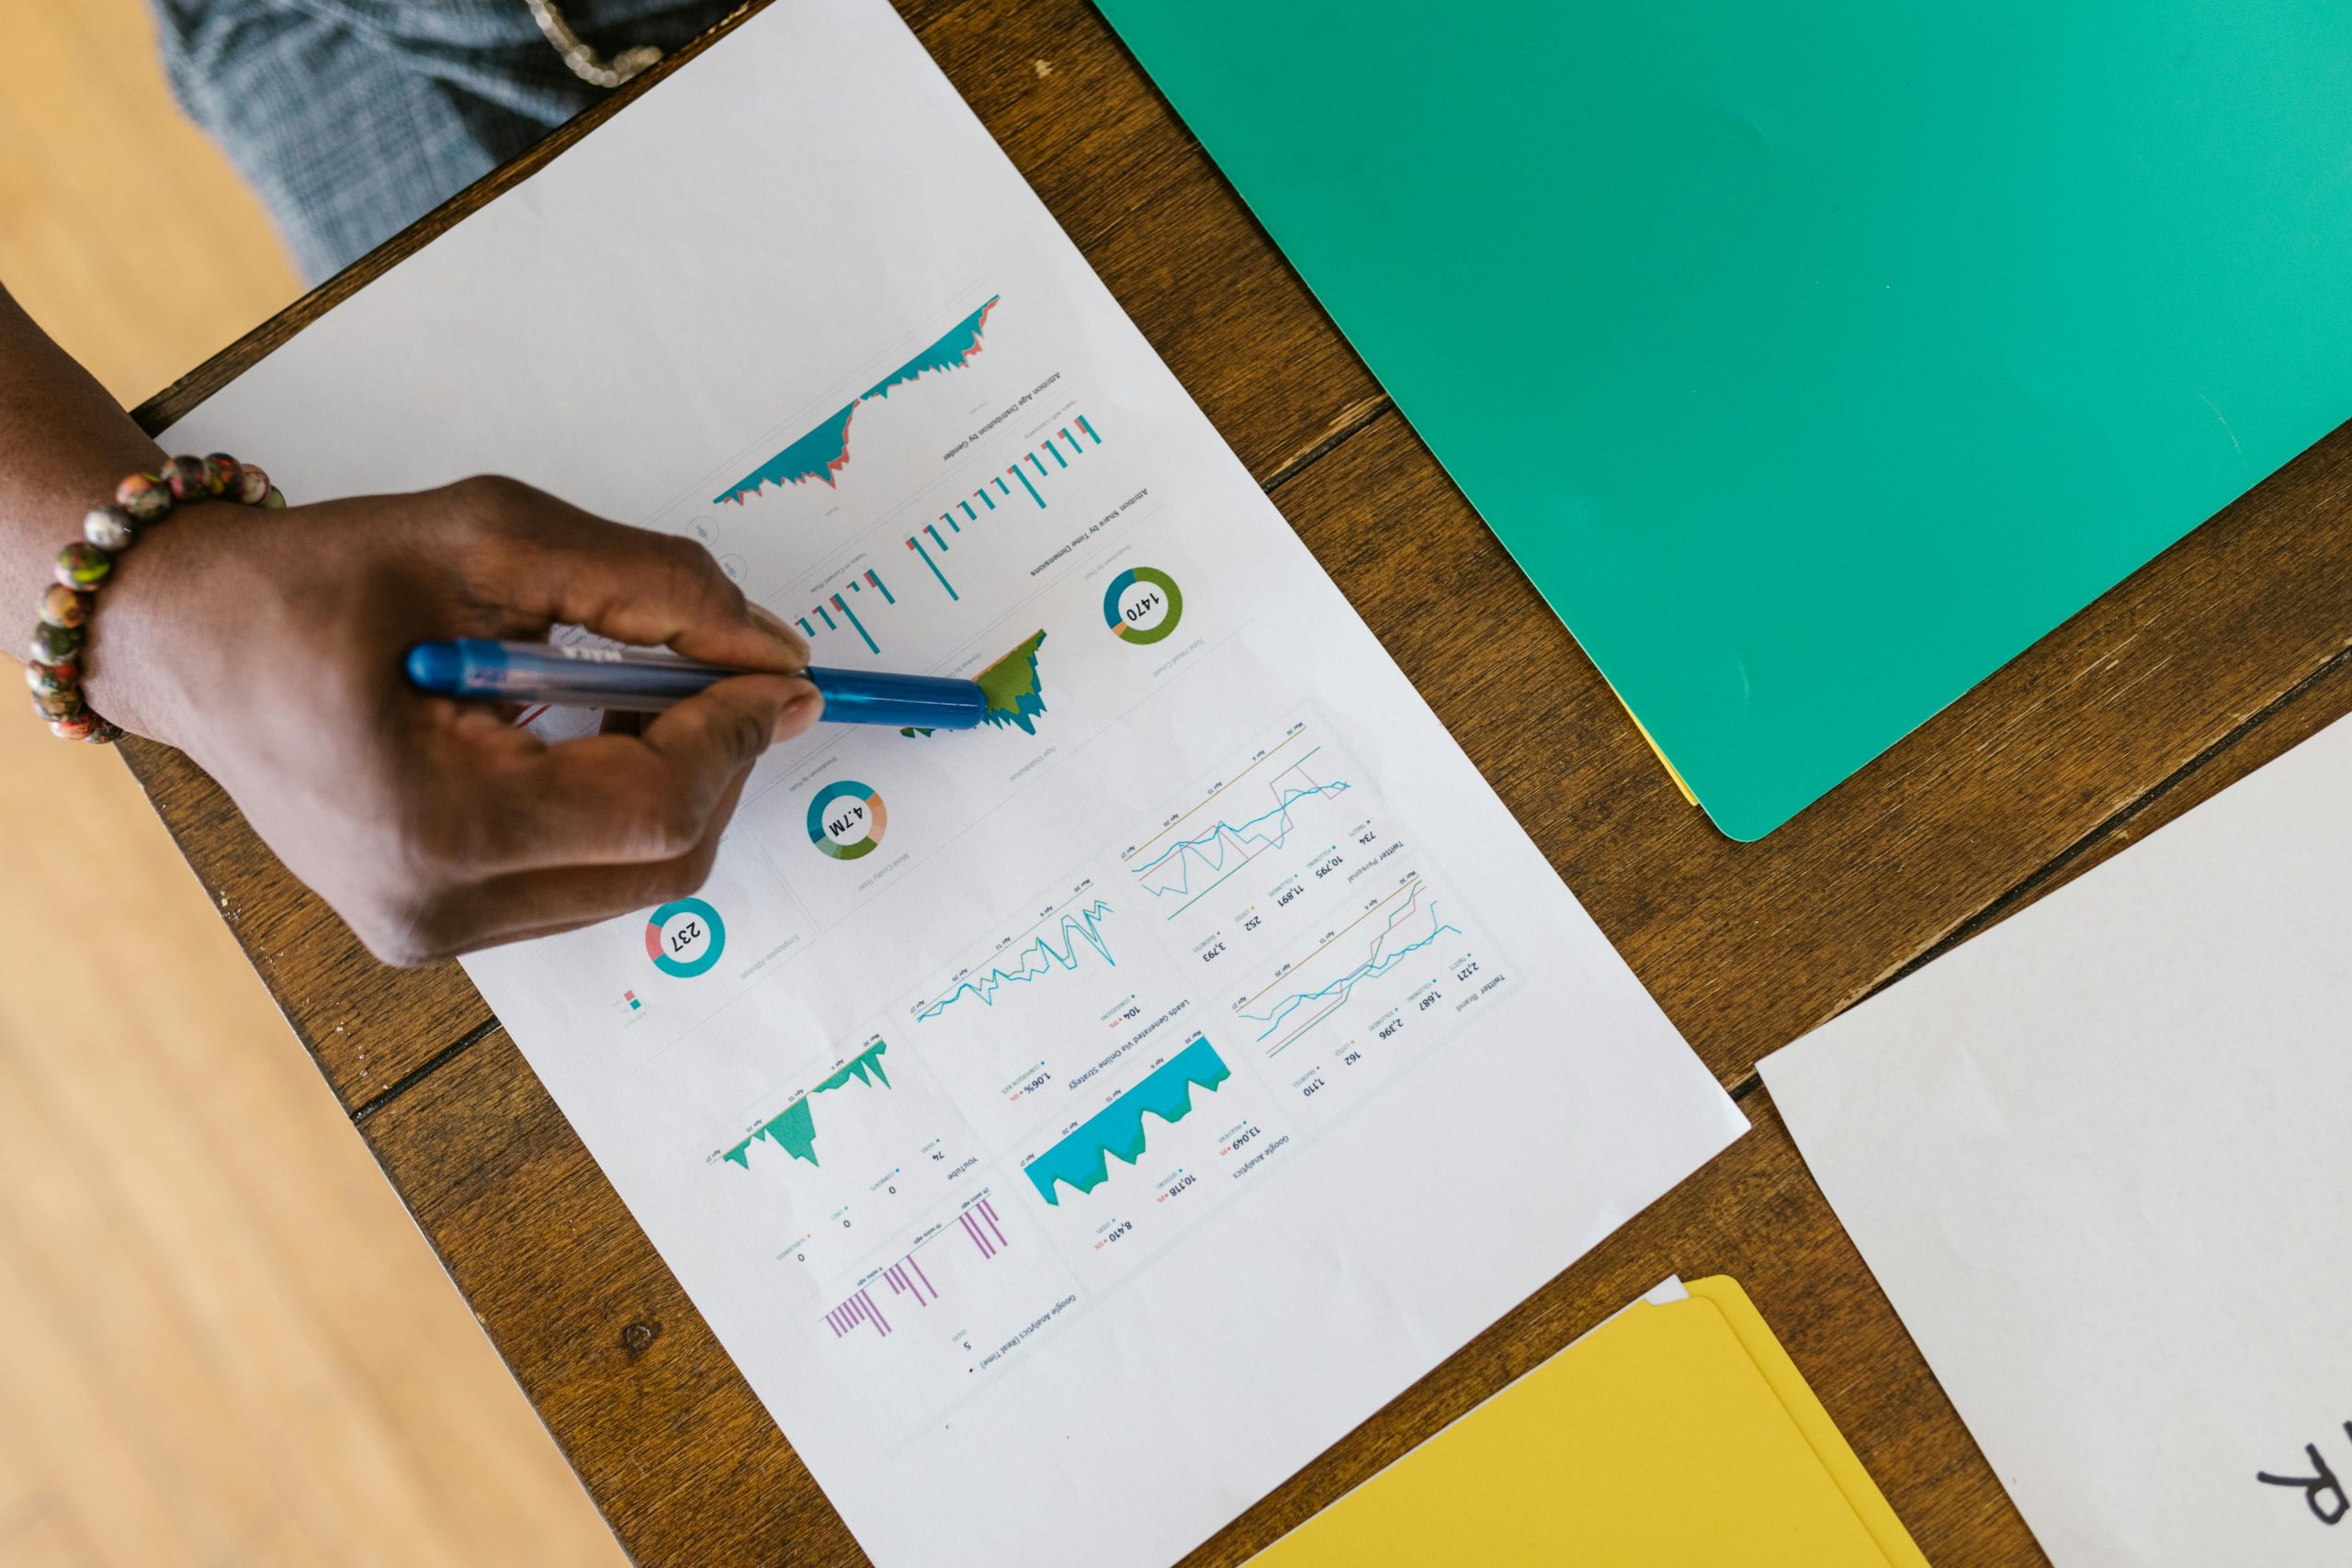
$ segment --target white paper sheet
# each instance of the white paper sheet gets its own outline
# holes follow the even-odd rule
[[[1738,1134],[1743,1121],[882,0],[785,0],[539,174],[334,311],[173,432],[173,446],[253,451],[300,499],[510,472],[608,515],[701,537],[756,597],[811,626],[820,662],[969,674],[1037,633],[1038,712],[966,736],[825,728],[758,769],[709,886],[685,906],[472,960],[469,968],[613,1182],[866,1549],[882,1563],[1158,1564],[1202,1540]],[[1432,587],[1431,614],[1481,615]]]
[[[2057,892],[1762,1063],[1765,1080],[1814,1174],[2045,1549],[2059,1565],[2339,1564],[2352,1558],[2352,1521],[2330,1528],[2342,1495],[2305,1495],[2321,1464],[2352,1486],[2352,1024],[2346,899],[2352,899],[2352,721],[2341,722]]]

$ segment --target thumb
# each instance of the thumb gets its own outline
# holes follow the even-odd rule
[[[750,602],[706,548],[694,541],[602,519],[514,480],[468,480],[453,488],[460,505],[479,511],[488,536],[476,592],[538,626],[571,623],[628,645],[668,647],[686,657],[747,670],[793,675],[808,665],[808,644],[780,617]]]

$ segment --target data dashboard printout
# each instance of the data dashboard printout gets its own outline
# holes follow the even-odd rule
[[[989,693],[989,723],[956,735],[821,726],[757,767],[706,887],[604,926],[474,957],[467,967],[566,1116],[862,1544],[880,1564],[1161,1565],[1208,1536],[1745,1131],[1745,1122],[884,0],[780,0],[556,161],[336,308],[169,434],[174,446],[255,451],[305,500],[509,472],[605,515],[695,538],[832,665],[978,677]],[[1413,527],[1366,509],[1364,529]]]

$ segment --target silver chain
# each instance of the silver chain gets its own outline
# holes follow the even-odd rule
[[[624,85],[661,59],[661,51],[646,45],[628,49],[608,62],[577,35],[554,0],[525,0],[537,25],[549,44],[560,53],[568,68],[580,79],[599,88],[611,89]]]

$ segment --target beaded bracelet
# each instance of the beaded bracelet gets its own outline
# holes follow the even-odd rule
[[[54,582],[42,591],[26,671],[34,708],[58,738],[111,744],[125,733],[88,706],[82,693],[82,667],[96,590],[110,576],[117,557],[128,550],[141,533],[166,519],[177,504],[219,499],[273,509],[285,507],[286,500],[263,469],[217,452],[206,457],[174,457],[155,474],[134,474],[119,484],[113,503],[94,508],[85,516],[83,539],[67,544],[57,558]]]

